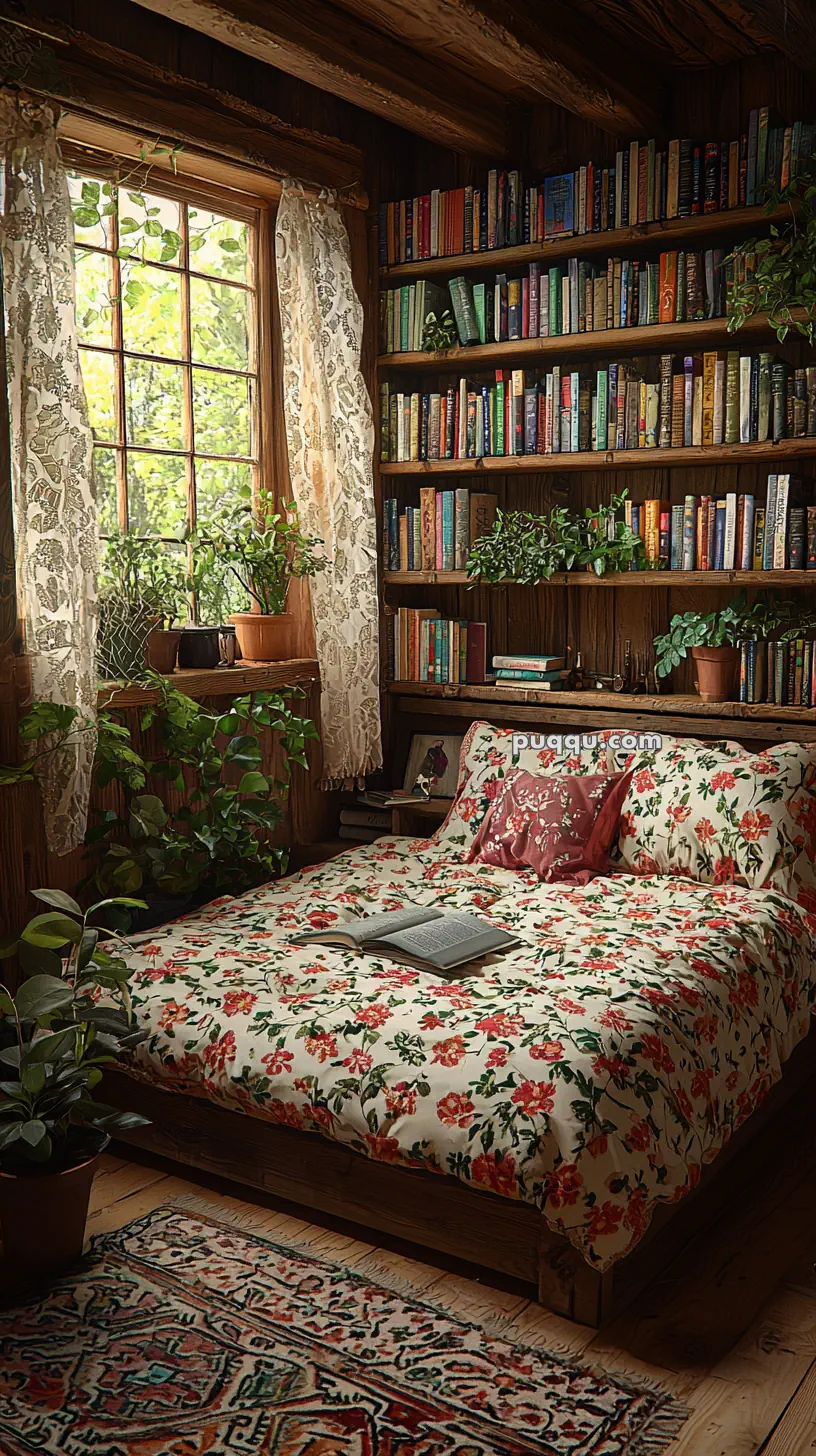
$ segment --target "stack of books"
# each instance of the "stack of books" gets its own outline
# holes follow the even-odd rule
[[[492,661],[496,683],[506,687],[527,687],[536,686],[546,691],[558,689],[567,676],[566,663],[564,656],[533,654],[515,654],[513,655],[494,655]]]
[[[714,213],[760,202],[762,186],[771,180],[784,187],[811,167],[816,139],[816,127],[798,121],[786,126],[770,107],[751,110],[748,131],[737,138],[700,141],[677,137],[660,149],[655,139],[634,142],[616,152],[614,165],[602,166],[591,161],[572,172],[559,174],[525,187],[520,170],[490,170],[484,184],[429,193],[381,205],[379,213],[379,259],[382,266],[529,244],[571,233],[584,234],[705,213]]]
[[[415,681],[446,684],[472,683],[478,684],[486,682],[486,623],[442,618],[434,608],[400,608],[386,614],[387,652],[389,675],[392,681]]]
[[[741,649],[740,686],[740,701],[747,703],[772,703],[779,706],[816,707],[816,642],[801,638],[793,640],[746,642]]]
[[[391,830],[391,815],[390,811],[362,807],[360,808],[342,808],[340,814],[339,838],[359,842],[372,842]]]
[[[470,491],[465,488],[439,492],[430,487],[419,490],[419,507],[406,506],[401,512],[396,498],[387,498],[383,504],[383,562],[386,569],[394,571],[425,570],[465,570],[472,542],[491,532],[495,523],[498,497],[494,494]]]
[[[497,369],[490,376],[463,377],[444,393],[407,393],[383,381],[380,394],[381,460],[394,462],[515,456],[520,455],[738,444],[816,435],[816,365],[795,369],[768,352],[741,355],[738,351],[708,351],[682,357],[669,354],[639,362],[610,362],[589,372],[555,365],[545,373]]]
[[[724,317],[735,277],[732,263],[724,267],[724,248],[694,252],[670,251],[651,262],[610,257],[603,265],[576,258],[543,270],[539,262],[530,263],[526,276],[514,278],[498,273],[493,284],[458,277],[449,281],[449,299],[444,290],[422,281],[380,293],[380,349],[386,353],[421,350],[425,320],[431,312],[438,318],[446,308],[452,312],[462,346]]]

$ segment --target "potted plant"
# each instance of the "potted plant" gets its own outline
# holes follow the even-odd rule
[[[732,701],[736,693],[741,645],[748,640],[764,638],[781,626],[790,624],[797,611],[793,603],[759,599],[750,606],[743,591],[722,609],[706,614],[693,611],[675,615],[671,620],[669,633],[654,637],[657,677],[665,677],[690,654],[697,674],[695,685],[702,700],[706,702]]]
[[[100,576],[100,617],[98,641],[98,660],[101,677],[120,681],[135,681],[143,677],[148,666],[167,674],[174,670],[180,634],[173,626],[187,591],[186,565],[159,543],[124,533],[118,533],[106,541]]]
[[[258,661],[276,661],[292,656],[293,615],[285,610],[290,579],[313,576],[326,565],[315,553],[320,539],[301,533],[295,503],[283,503],[279,511],[269,493],[264,493],[253,507],[250,503],[242,504],[218,523],[204,538],[251,600],[254,610],[232,613],[230,619],[236,628],[242,658]]]
[[[144,1036],[136,1027],[127,989],[130,970],[99,922],[145,902],[118,897],[102,901],[84,912],[72,897],[59,890],[41,889],[32,894],[50,908],[32,919],[19,936],[0,940],[0,958],[17,955],[25,978],[15,994],[0,985],[0,1226],[5,1264],[15,1280],[56,1273],[81,1254],[91,1185],[98,1159],[113,1132],[144,1124],[146,1119],[94,1100],[105,1066],[117,1060],[121,1051],[136,1044]]]
[[[179,648],[179,666],[187,668],[207,669],[216,667],[222,659],[222,641],[223,625],[231,609],[230,593],[228,587],[228,570],[225,562],[210,540],[195,536],[193,565],[189,580],[195,595],[197,621],[184,627]]]

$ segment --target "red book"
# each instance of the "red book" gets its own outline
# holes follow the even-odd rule
[[[467,626],[466,677],[466,682],[474,684],[484,683],[486,679],[486,642],[487,624],[479,622],[470,622]]]
[[[590,162],[587,166],[586,199],[586,229],[588,233],[594,230],[594,164]],[[634,218],[629,221],[634,222]]]
[[[537,415],[537,453],[542,454],[546,453],[547,433],[547,402],[545,390],[541,389],[538,396]]]
[[[530,300],[529,279],[525,277],[522,281],[522,338],[526,338],[530,337]]]
[[[542,241],[544,237],[544,196],[543,189],[539,188],[538,194],[537,205],[536,234],[535,241]]]

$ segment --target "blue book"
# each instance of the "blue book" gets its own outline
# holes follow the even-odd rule
[[[488,386],[484,384],[481,387],[481,392],[483,404],[482,416],[483,434],[483,453],[485,457],[491,455],[490,426],[490,392]]]
[[[544,224],[545,238],[572,232],[574,228],[574,172],[546,178],[544,182]]]
[[[561,679],[562,673],[561,669],[541,672],[531,670],[496,669],[496,681],[519,681],[542,682],[554,682]]]
[[[407,570],[413,570],[415,566],[414,557],[414,527],[413,523],[414,509],[410,506],[406,508],[407,528]]]
[[[400,566],[399,557],[399,524],[398,503],[396,498],[391,498],[387,501],[389,520],[389,570],[398,571]]]
[[[640,535],[641,506],[633,504],[631,510],[631,528],[635,535]],[[634,571],[640,569],[638,553],[633,556],[629,569]]]
[[[718,499],[716,503],[714,542],[714,555],[713,570],[722,570],[724,565],[725,524],[726,520],[726,501]]]
[[[455,559],[455,492],[445,490],[442,494],[442,571],[454,571]]]
[[[670,569],[679,571],[682,567],[683,521],[684,508],[682,503],[672,504],[671,517],[671,538]]]

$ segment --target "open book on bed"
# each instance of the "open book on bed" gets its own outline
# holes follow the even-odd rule
[[[506,952],[520,944],[516,937],[466,912],[417,907],[379,913],[363,918],[350,920],[329,929],[297,933],[292,939],[300,943],[318,943],[368,954],[380,954],[419,969],[443,973],[496,952]]]

